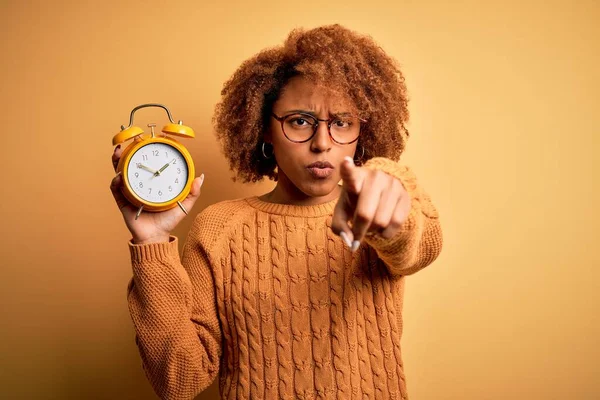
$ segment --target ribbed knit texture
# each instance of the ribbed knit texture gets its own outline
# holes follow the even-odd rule
[[[197,215],[185,242],[181,259],[178,252],[178,238],[172,235],[169,242],[140,245],[129,242],[133,272],[127,291],[128,302],[144,371],[156,393],[163,399],[193,399],[219,375],[220,396],[225,399],[408,399],[401,352],[402,310],[405,276],[416,272],[434,261],[442,249],[442,235],[437,211],[409,168],[385,158],[373,158],[364,167],[382,170],[400,179],[412,198],[410,215],[398,234],[388,240],[370,233],[355,253],[351,252],[338,236],[331,231],[331,216],[337,200],[315,206],[298,206],[267,203],[256,197],[226,201],[211,205]]]

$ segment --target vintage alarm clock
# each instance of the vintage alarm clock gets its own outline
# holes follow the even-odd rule
[[[155,212],[163,211],[179,206],[186,215],[188,213],[182,203],[190,191],[195,175],[193,160],[188,150],[180,143],[168,135],[191,138],[195,137],[194,131],[180,120],[175,124],[168,108],[164,105],[151,103],[139,105],[131,111],[129,125],[121,127],[121,131],[114,136],[112,142],[114,146],[133,138],[129,146],[124,149],[117,167],[117,172],[121,172],[123,180],[122,191],[125,197],[138,208],[135,219],[137,220],[142,211]],[[155,124],[148,124],[152,131],[149,135],[137,126],[133,126],[133,119],[136,111],[146,107],[158,107],[166,110],[170,123],[161,128],[164,135],[157,135],[154,131]]]

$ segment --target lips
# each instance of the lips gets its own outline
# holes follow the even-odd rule
[[[328,177],[332,174],[334,169],[332,164],[327,161],[319,161],[311,164],[307,166],[308,170],[314,178],[322,179]]]
[[[333,165],[327,161],[317,161],[307,166],[307,168],[329,168],[333,169]]]

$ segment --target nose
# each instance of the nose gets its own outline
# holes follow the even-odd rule
[[[332,141],[329,135],[328,127],[327,122],[321,121],[318,124],[316,133],[311,140],[311,150],[318,153],[328,151],[332,148]]]

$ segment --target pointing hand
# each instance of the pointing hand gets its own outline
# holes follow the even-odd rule
[[[396,234],[408,217],[411,207],[411,198],[400,180],[384,172],[355,166],[351,157],[341,164],[341,175],[343,182],[343,189],[334,211],[332,223],[332,230],[341,236],[352,251],[356,250],[367,233],[374,232],[385,238],[390,238]],[[347,223],[352,221],[352,227]]]

